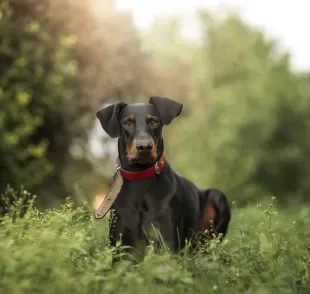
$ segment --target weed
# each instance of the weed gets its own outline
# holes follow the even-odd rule
[[[0,219],[0,285],[1,293],[127,293],[256,293],[310,293],[310,208],[303,207],[277,211],[274,197],[269,205],[250,206],[244,209],[233,208],[232,220],[227,237],[220,243],[217,238],[204,243],[194,255],[187,254],[186,249],[182,257],[170,254],[166,251],[156,254],[152,243],[148,248],[145,258],[141,263],[135,265],[123,258],[114,269],[111,265],[111,257],[114,250],[109,247],[108,236],[108,218],[103,220],[95,220],[92,214],[82,208],[75,208],[70,198],[60,209],[47,210],[43,213],[38,211],[33,205],[34,201],[27,193],[28,201],[21,201],[17,197],[7,209],[7,214]],[[5,196],[10,196],[11,190]]]

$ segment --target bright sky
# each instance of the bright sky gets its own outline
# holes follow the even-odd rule
[[[184,27],[184,33],[187,37],[196,38],[199,36],[199,29],[193,18],[194,13],[196,8],[203,8],[216,9],[228,7],[237,8],[247,22],[253,25],[261,27],[268,35],[276,38],[281,42],[285,49],[289,50],[292,55],[292,60],[294,68],[298,70],[310,70],[310,37],[309,39],[310,19],[309,15],[310,9],[310,1],[306,0],[242,0],[152,0],[116,0],[118,9],[132,10],[136,25],[141,28],[147,28],[153,20],[155,16],[164,16],[178,14],[185,16],[187,20]]]

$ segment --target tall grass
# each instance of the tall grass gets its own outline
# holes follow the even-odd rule
[[[276,211],[273,198],[271,204],[243,209],[233,208],[231,225],[227,236],[221,244],[214,240],[205,245],[194,256],[186,255],[182,258],[168,253],[156,254],[151,246],[148,250],[146,257],[141,263],[133,265],[124,259],[112,269],[111,262],[112,249],[109,248],[107,237],[108,229],[107,220],[95,220],[89,212],[82,208],[75,208],[69,199],[59,210],[48,210],[43,213],[35,209],[31,202],[28,206],[28,212],[22,217],[18,216],[23,203],[19,199],[11,206],[8,215],[0,219],[0,293],[16,294],[21,293],[126,293],[253,293],[310,293],[310,209],[306,207]]]

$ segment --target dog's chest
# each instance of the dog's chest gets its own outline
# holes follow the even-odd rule
[[[143,224],[155,221],[163,215],[170,213],[170,208],[171,196],[168,191],[163,190],[161,185],[155,185],[157,184],[151,181],[147,182],[137,182],[125,183],[115,202],[114,206],[117,212],[120,216],[125,226],[131,229],[137,228]]]

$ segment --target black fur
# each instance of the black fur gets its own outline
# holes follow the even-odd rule
[[[150,229],[158,228],[165,242],[172,251],[177,251],[185,247],[186,240],[191,240],[196,234],[209,235],[210,231],[201,231],[201,223],[206,214],[205,208],[211,204],[214,214],[214,231],[225,236],[230,220],[230,209],[224,193],[216,189],[203,190],[198,188],[191,182],[174,171],[166,160],[165,166],[159,175],[139,181],[130,181],[124,178],[124,185],[113,206],[115,213],[113,220],[113,228],[110,233],[110,243],[114,246],[121,237],[122,244],[136,248],[142,244],[147,245],[150,237]],[[118,151],[122,168],[129,171],[140,171],[150,167],[162,156],[164,149],[162,134],[162,127],[171,123],[174,118],[180,115],[183,105],[167,98],[151,97],[148,103],[127,104],[123,103],[115,104],[101,110],[97,114],[104,130],[113,138],[118,137]]]

